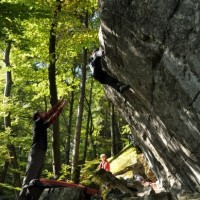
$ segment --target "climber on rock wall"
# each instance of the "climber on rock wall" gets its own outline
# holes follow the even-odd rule
[[[95,49],[92,54],[90,61],[90,67],[92,75],[93,76],[95,80],[99,81],[101,84],[105,84],[110,86],[116,90],[117,91],[121,93],[126,90],[130,88],[130,85],[127,85],[119,81],[115,78],[111,76],[105,71],[104,72],[103,67],[104,63],[106,66],[106,62],[105,59],[102,59],[105,57],[104,52],[99,49]]]

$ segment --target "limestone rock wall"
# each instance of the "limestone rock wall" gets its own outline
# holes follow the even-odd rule
[[[122,81],[131,85],[131,89],[121,94],[115,91],[109,87],[105,86],[108,97],[113,101],[132,128],[134,136],[142,148],[153,170],[160,182],[166,189],[176,193],[184,190],[192,192],[200,192],[200,1],[194,0],[99,0],[101,21],[100,40],[101,44],[105,51],[108,71]]]

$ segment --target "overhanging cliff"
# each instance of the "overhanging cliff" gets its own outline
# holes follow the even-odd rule
[[[105,52],[109,71],[120,80],[131,85],[131,89],[121,94],[113,90],[109,87],[106,87],[106,91],[109,97],[120,111],[132,128],[134,136],[141,147],[153,170],[157,177],[167,190],[173,191],[177,193],[184,189],[191,192],[200,192],[200,2],[195,0],[112,0],[100,0],[100,9],[101,25],[100,40]]]

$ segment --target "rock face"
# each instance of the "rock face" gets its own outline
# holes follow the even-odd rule
[[[70,200],[79,200],[84,199],[84,195],[82,190],[79,188],[56,188],[52,189],[48,189],[44,190],[44,191],[40,197],[39,200],[67,200],[65,199]]]
[[[131,126],[135,139],[139,143],[155,174],[163,186],[166,190],[176,194],[184,190],[187,192],[200,192],[200,2],[196,0],[106,0],[99,0],[101,22],[100,41],[105,51],[107,64],[108,64],[106,71],[115,76],[120,80],[131,85],[131,89],[121,94],[116,92],[112,88],[105,86],[106,92],[115,105],[120,111],[124,117]]]

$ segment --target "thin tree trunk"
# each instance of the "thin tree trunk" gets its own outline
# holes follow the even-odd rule
[[[58,20],[58,16],[61,11],[62,5],[61,1],[60,0],[56,0],[56,7],[54,13],[53,20],[51,25],[49,43],[49,62],[50,62],[48,70],[49,80],[49,84],[50,84],[49,88],[50,90],[51,104],[52,106],[56,104],[58,100],[57,94],[56,79],[56,31]],[[52,143],[53,149],[53,168],[54,176],[57,177],[59,176],[61,169],[61,160],[60,145],[60,141],[59,122],[59,117],[53,125],[53,139]]]
[[[85,92],[86,74],[87,56],[87,50],[85,47],[83,50],[83,57],[82,74],[81,87],[81,91],[79,99],[79,105],[78,109],[77,116],[76,128],[74,136],[74,145],[72,159],[72,165],[71,176],[72,180],[76,183],[79,183],[80,170],[78,166],[79,156],[80,137],[81,131],[82,121],[84,105]],[[86,12],[85,21],[84,20],[85,26],[87,29],[88,27],[88,12]]]
[[[72,127],[73,112],[74,106],[74,91],[75,90],[71,91],[70,101],[69,104],[69,108],[68,123],[67,127],[66,144],[66,149],[65,153],[66,157],[66,164],[69,165],[70,163],[70,157],[71,147],[71,143]],[[72,69],[73,79],[71,85],[72,83],[72,87],[74,90],[73,82],[74,84],[75,75],[76,65],[74,65],[75,67],[73,68]]]
[[[9,163],[9,161],[7,160],[5,160],[4,163],[3,169],[2,169],[0,177],[0,183],[5,183],[7,171],[8,171]]]
[[[88,142],[88,138],[90,130],[90,125],[91,119],[90,121],[91,117],[91,108],[92,96],[93,82],[93,78],[91,81],[89,96],[88,107],[88,114],[87,119],[86,130],[85,143],[83,157],[83,163],[85,163],[87,156]]]
[[[112,143],[111,148],[111,154],[112,156],[116,155],[116,145],[115,130],[115,126],[114,128],[115,122],[114,107],[113,103],[110,103],[110,109],[111,123],[111,139]]]
[[[121,138],[121,136],[119,126],[120,126],[119,123],[118,124],[115,118],[115,123],[114,128],[115,126],[115,131],[116,145],[116,154],[120,152],[122,150],[123,144]]]
[[[70,151],[71,147],[70,149],[71,134],[72,122],[73,114],[74,98],[74,91],[72,91],[71,94],[69,108],[68,124],[67,131],[66,146],[66,164],[68,165],[70,164],[69,160],[70,156]]]
[[[78,169],[79,154],[80,136],[81,132],[82,120],[84,104],[85,91],[86,73],[87,55],[87,49],[84,49],[83,56],[82,74],[81,86],[81,90],[79,99],[79,103],[77,115],[76,128],[74,136],[74,145],[72,159],[72,172],[71,170],[72,180],[76,183],[80,182],[79,181],[79,167]]]
[[[96,143],[95,145],[95,143],[92,135],[94,130],[93,123],[92,114],[90,120],[91,121],[90,124],[90,129],[89,133],[90,137],[90,142],[92,146],[93,152],[93,159],[97,157]]]
[[[16,187],[20,187],[21,185],[20,176],[19,172],[17,172],[19,169],[15,147],[13,144],[8,144],[7,146],[10,158],[10,162],[12,166],[13,170],[13,174],[12,172],[13,178],[13,186]],[[6,83],[4,91],[4,104],[6,104],[7,100],[10,96],[11,95],[12,79],[12,75],[10,70],[9,69],[6,73]],[[10,57],[11,45],[11,41],[8,41],[5,53],[5,58],[4,60],[6,67],[10,67]],[[5,117],[4,116],[4,121],[5,129],[9,128],[10,130],[11,128],[11,135],[14,136],[13,132],[12,134],[11,124],[11,120],[10,113],[9,111]],[[6,172],[5,170],[4,174]],[[5,174],[4,175],[5,177]]]
[[[20,170],[19,169],[19,165],[18,164],[16,150],[14,145],[12,144],[8,145],[7,146],[9,153],[10,158],[10,162],[13,168],[13,186],[16,187],[20,187],[21,185],[20,177],[20,173],[16,171]]]

